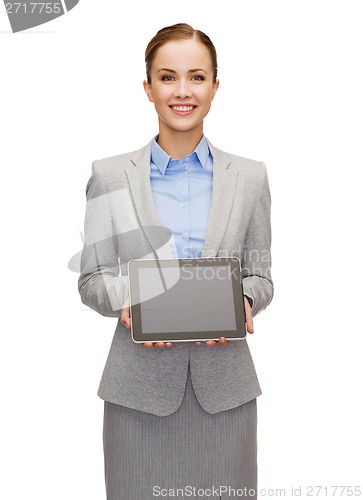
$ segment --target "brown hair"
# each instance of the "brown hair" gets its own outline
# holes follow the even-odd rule
[[[209,37],[204,33],[198,30],[193,29],[190,25],[183,23],[179,23],[171,26],[165,27],[159,30],[153,38],[152,38],[147,46],[145,53],[146,73],[148,83],[151,83],[151,69],[157,50],[168,42],[189,39],[193,38],[197,41],[203,43],[207,48],[210,54],[213,70],[213,81],[215,84],[217,77],[217,56],[215,47]]]

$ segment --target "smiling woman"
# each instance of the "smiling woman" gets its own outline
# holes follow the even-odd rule
[[[175,135],[184,132],[184,140],[193,142],[197,145],[203,133],[203,120],[210,110],[211,104],[219,85],[219,81],[215,79],[216,71],[210,51],[203,43],[193,36],[193,38],[170,41],[158,47],[157,52],[153,51],[151,57],[147,49],[146,61],[150,56],[153,62],[149,64],[148,77],[144,83],[144,87],[150,101],[154,103],[159,119],[159,137],[158,144],[166,151],[166,144],[176,144],[174,139]],[[177,159],[185,155],[185,145],[181,149],[169,150],[169,154]]]
[[[230,489],[248,491],[250,498],[257,498],[257,420],[256,399],[261,392],[247,340],[211,339],[205,342],[154,342],[134,343],[129,332],[131,324],[127,274],[120,264],[123,254],[135,258],[187,258],[236,256],[240,258],[247,332],[253,334],[253,317],[268,307],[273,295],[270,252],[271,241],[269,184],[264,163],[223,152],[212,145],[203,133],[203,123],[218,89],[216,51],[208,36],[186,24],[177,24],[162,29],[150,40],[145,53],[147,79],[143,83],[149,101],[153,103],[158,117],[158,134],[141,150],[95,161],[87,189],[87,205],[85,225],[85,244],[82,255],[79,289],[83,302],[102,315],[119,318],[97,394],[104,400],[104,419],[103,436],[107,500],[151,500],[157,487],[166,491],[187,487],[218,492],[219,498],[228,499]],[[167,227],[173,237],[159,249],[148,236],[148,228],[157,226]],[[120,234],[137,228],[140,236],[129,242],[115,238],[115,227]],[[120,210],[120,195],[128,197],[127,210]]]

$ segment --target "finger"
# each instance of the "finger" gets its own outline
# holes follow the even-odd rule
[[[145,348],[149,348],[153,347],[153,343],[151,342],[144,342],[143,345]]]
[[[208,346],[214,346],[216,345],[216,341],[211,339],[207,341],[206,344]]]
[[[247,331],[248,333],[253,334],[254,332],[253,322],[252,315],[251,311],[249,311],[246,315],[246,323]]]
[[[122,324],[128,329],[132,328],[131,327],[131,315],[130,306],[127,305],[127,303],[129,299],[127,299],[127,300],[124,305],[124,306],[121,311],[121,314],[120,319]]]
[[[254,333],[253,321],[252,316],[252,309],[246,297],[244,297],[245,304],[246,320],[246,328],[248,333]]]
[[[219,340],[219,344],[223,346],[224,346],[228,345],[229,341],[224,337],[221,337]]]
[[[124,313],[122,313],[121,316],[120,320],[123,325],[128,329],[132,328],[131,327],[131,318],[129,317]]]
[[[172,343],[171,342],[167,342],[165,343],[166,347],[171,348],[172,347]]]
[[[201,344],[202,346],[202,342],[200,341],[196,341],[196,343],[195,341],[196,345],[200,346]]]
[[[157,342],[153,345],[156,347],[160,348],[164,348],[164,343],[162,342]]]

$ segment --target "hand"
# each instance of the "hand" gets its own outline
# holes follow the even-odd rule
[[[219,340],[214,340],[210,339],[206,341],[206,345],[209,346],[214,346],[218,344],[222,346],[224,346],[228,345],[230,341],[228,340],[224,337],[220,337]],[[200,346],[204,342],[200,341],[196,341],[196,345]]]
[[[254,333],[253,323],[252,316],[252,309],[246,296],[244,296],[244,301],[246,316],[246,326],[247,332],[251,334]],[[208,340],[206,343],[207,346],[214,346],[218,344],[224,346],[228,345],[229,341],[224,337],[220,337],[219,341],[212,340]],[[196,345],[200,346],[204,342],[200,341],[196,341]]]
[[[128,329],[131,329],[131,322],[130,303],[129,296],[128,296],[122,307],[120,319],[121,323]],[[164,346],[168,347],[172,347],[172,343],[170,342],[154,342],[156,343],[150,342],[144,342],[143,345],[145,347],[154,347],[163,348]]]
[[[246,317],[246,328],[248,333],[253,334],[254,332],[253,322],[252,315],[252,309],[248,300],[246,296],[244,296],[244,301]]]
[[[131,327],[131,320],[130,305],[130,301],[129,296],[128,296],[122,307],[121,312],[120,320],[123,325],[128,329],[132,328]]]

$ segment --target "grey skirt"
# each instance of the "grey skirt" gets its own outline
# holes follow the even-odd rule
[[[206,413],[196,399],[188,370],[186,389],[181,406],[173,414],[161,417],[104,401],[103,443],[107,500],[152,500],[158,498],[232,499],[240,498],[257,499],[257,407],[255,399],[233,409],[213,414]]]

